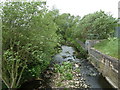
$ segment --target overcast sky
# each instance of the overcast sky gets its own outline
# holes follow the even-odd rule
[[[95,12],[95,11],[99,11],[100,9],[106,12],[107,13],[109,13],[113,15],[113,17],[119,18],[118,17],[118,3],[120,0],[47,0],[47,6],[48,4],[49,8],[52,8],[53,6],[58,9],[59,9],[60,13],[69,13],[73,15],[78,15],[82,17],[87,14]]]
[[[81,16],[82,17],[87,14],[92,13],[96,11],[102,10],[106,12],[107,13],[109,13],[113,15],[113,17],[118,18],[118,3],[120,0],[41,0],[43,1],[47,1],[47,6],[49,6],[50,10],[53,6],[58,9],[59,9],[60,13],[69,13],[76,16],[77,15]],[[1,1],[7,1],[5,0],[0,0]],[[34,0],[37,1],[41,1],[39,0]],[[20,0],[16,0],[18,1]]]

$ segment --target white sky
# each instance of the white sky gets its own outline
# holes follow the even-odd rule
[[[107,13],[109,13],[113,15],[113,17],[119,18],[118,17],[118,3],[120,0],[47,0],[47,5],[48,5],[50,9],[54,6],[55,8],[59,9],[60,13],[69,13],[73,15],[78,15],[82,17],[87,14],[92,13],[96,11],[99,11],[100,9],[106,12]]]
[[[58,9],[59,9],[60,13],[69,13],[76,16],[77,15],[81,16],[82,17],[87,14],[92,13],[96,11],[99,11],[100,9],[106,12],[107,13],[109,13],[113,15],[113,17],[118,18],[118,3],[120,0],[41,0],[43,1],[47,1],[47,7],[48,5],[51,10],[53,6]],[[1,1],[7,1],[5,0],[0,0]],[[34,0],[37,1],[42,1],[40,0]],[[16,0],[18,1],[20,0]]]

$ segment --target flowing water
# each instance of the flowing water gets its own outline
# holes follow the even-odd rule
[[[102,88],[102,89],[103,90],[103,88],[108,88],[112,88],[112,87],[105,79],[96,69],[96,68],[92,66],[88,60],[84,59],[80,59],[76,58],[75,54],[74,56],[75,51],[74,48],[67,46],[62,46],[62,52],[55,55],[53,59],[54,59],[52,63],[52,64],[54,63],[58,63],[60,64],[64,61],[69,61],[76,62],[80,64],[80,73],[85,80],[86,84],[90,86],[90,88]],[[20,89],[17,90],[23,90],[22,87],[25,88],[29,88],[29,90],[32,90],[41,86],[52,88],[50,87],[49,87],[49,83],[46,82],[49,82],[49,79],[44,79],[45,81],[36,80],[29,82],[24,83]],[[43,76],[45,75],[44,73]]]
[[[75,57],[77,56],[74,56],[74,54],[75,50],[71,47],[67,46],[62,46],[62,52],[56,55],[55,56],[54,58],[55,62],[60,63],[64,61],[70,61],[77,62],[81,64],[80,69],[80,71],[82,75],[82,77],[84,77],[87,84],[90,85],[90,88],[112,88],[112,87],[101,74],[97,71],[95,67],[92,66],[88,60],[84,59],[79,59]]]

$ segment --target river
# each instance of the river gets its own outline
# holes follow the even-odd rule
[[[55,62],[60,63],[64,61],[68,61],[79,62],[81,66],[80,67],[80,72],[82,76],[85,80],[85,81],[89,86],[90,84],[90,88],[112,88],[112,87],[106,80],[97,70],[89,61],[90,60],[84,59],[80,59],[76,58],[76,56],[74,54],[75,51],[73,47],[67,46],[62,46],[62,52],[56,55],[55,54],[54,60],[55,58]]]
[[[86,84],[90,86],[90,88],[99,88],[103,90],[105,89],[106,90],[106,88],[110,88],[108,89],[112,88],[112,90],[114,89],[112,87],[106,80],[97,70],[89,61],[90,60],[84,59],[80,58],[82,59],[75,58],[77,57],[73,54],[76,52],[73,47],[63,45],[61,48],[62,48],[62,51],[54,56],[53,58],[54,60],[50,63],[53,64],[57,63],[61,64],[63,61],[67,61],[76,62],[80,64],[80,69],[79,67],[80,71],[81,77],[83,77],[85,81]],[[41,82],[41,80],[35,80],[30,82],[26,82],[26,83],[22,85],[22,88],[26,88],[28,89],[29,87],[29,90],[32,90],[36,88],[37,90],[38,86],[40,88],[41,86],[40,85],[44,86],[45,88],[49,88],[47,87],[51,88],[51,90],[53,89],[52,88],[49,84],[49,82],[50,84],[49,79],[51,79],[51,75],[52,75],[51,73],[50,77],[48,73],[48,78],[44,78],[44,81]],[[43,73],[43,78],[46,74],[47,73]],[[22,90],[21,88],[17,90]],[[52,68],[54,68],[53,66]]]

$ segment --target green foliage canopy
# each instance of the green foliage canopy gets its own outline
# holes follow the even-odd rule
[[[58,44],[59,46],[59,38],[56,33],[57,28],[58,28],[56,24],[55,25],[54,20],[55,14],[56,16],[58,12],[56,11],[49,11],[46,7],[44,2],[5,2],[3,8],[2,19],[3,25],[2,29],[3,39],[3,58],[2,65],[3,75],[2,79],[8,88],[16,88],[20,86],[24,81],[34,78],[39,78],[41,73],[46,69],[52,59],[51,57],[59,50],[56,50],[55,48]]]
[[[78,30],[76,34],[79,34],[78,36],[80,37],[78,38],[93,39],[105,39],[113,35],[114,33],[115,26],[117,25],[117,20],[110,15],[107,14],[103,11],[98,11],[92,14],[85,15],[80,21],[79,25],[80,27],[79,32]]]

